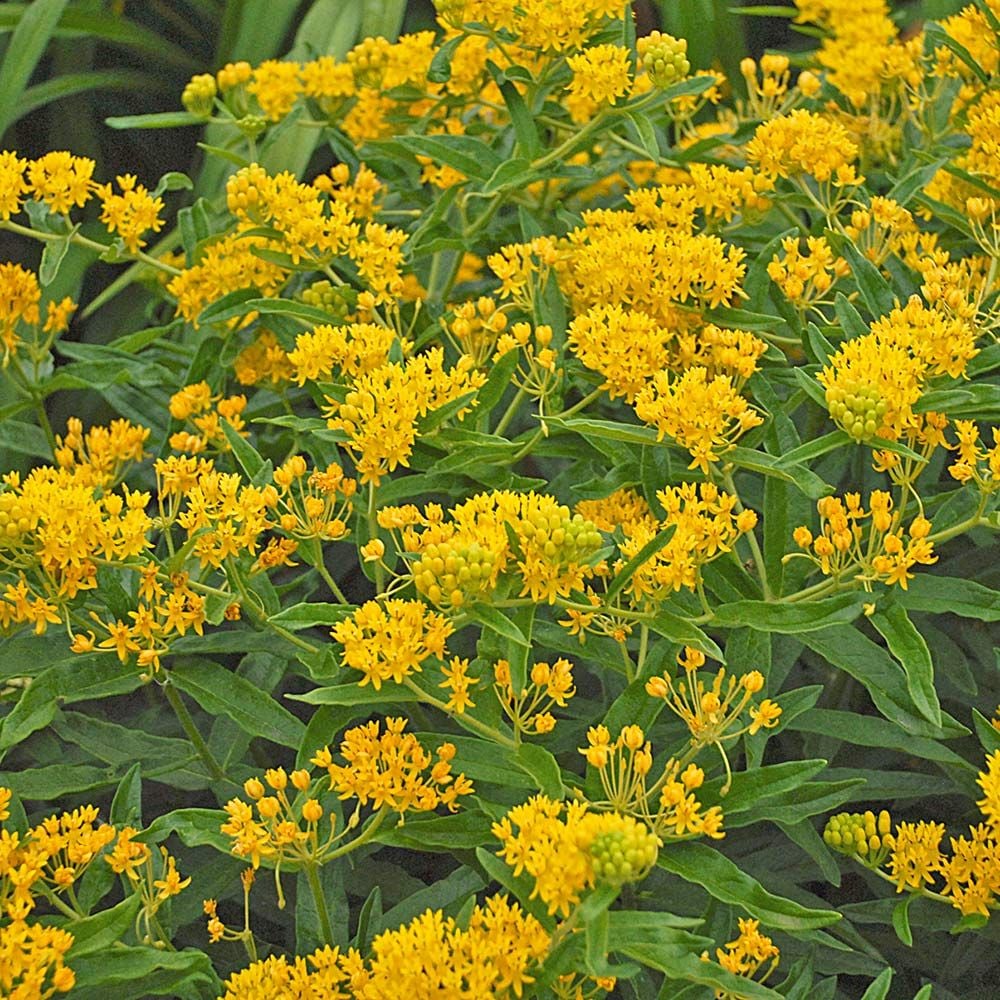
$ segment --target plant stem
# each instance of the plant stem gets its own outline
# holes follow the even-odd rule
[[[515,740],[498,730],[465,713],[460,714],[451,712],[445,703],[425,692],[408,677],[402,680],[404,686],[419,696],[421,701],[438,709],[444,713],[455,718],[463,725],[510,749],[515,749],[517,744]]]
[[[752,554],[757,574],[760,580],[764,600],[769,602],[774,601],[774,596],[770,588],[763,556],[756,537],[755,528],[751,528],[743,537],[746,539]],[[722,472],[722,481],[728,492],[735,498],[734,508],[738,514],[745,509],[741,502],[730,470],[725,468]]]
[[[335,943],[328,909],[319,876],[318,865],[314,862],[309,862],[304,868],[319,920],[322,937],[325,944],[332,947]]]
[[[186,734],[191,741],[202,761],[214,779],[220,781],[231,782],[224,770],[215,758],[178,692],[169,677],[160,685],[166,697]]]
[[[341,589],[327,569],[325,565],[323,557],[322,546],[318,539],[314,537],[311,541],[315,560],[313,564],[318,573],[338,600],[344,604],[349,603],[346,598]]]
[[[367,518],[369,539],[376,538],[378,526],[376,516],[375,504],[376,494],[374,482],[369,484],[369,492],[367,512]],[[380,561],[375,561],[374,566],[376,593],[381,596],[385,589],[385,570]]]

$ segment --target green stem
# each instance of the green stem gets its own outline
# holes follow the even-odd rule
[[[515,749],[517,744],[515,740],[498,730],[465,713],[453,713],[448,707],[446,703],[425,692],[407,677],[402,682],[409,690],[418,695],[421,701],[438,709],[444,713],[461,721],[461,724],[510,749]]]
[[[358,837],[325,855],[324,862],[343,856],[357,849],[373,839],[389,811],[389,807],[384,805],[372,818],[368,825]]]
[[[756,538],[755,527],[747,531],[743,536],[749,545],[757,573],[760,580],[764,600],[770,602],[775,599],[769,585],[764,558]],[[722,471],[722,480],[726,489],[735,499],[734,508],[739,514],[745,509],[739,498],[731,472],[727,469]]]
[[[205,766],[214,779],[219,781],[230,782],[229,778],[212,753],[208,745],[199,730],[176,688],[168,677],[161,685],[163,691],[184,731],[192,743]]]
[[[67,238],[67,234],[48,233],[30,228],[8,220],[0,222],[0,228],[44,242],[58,242]],[[181,270],[151,256],[142,251],[125,254],[157,269],[174,276],[182,274]],[[89,249],[101,255],[109,250],[110,246],[88,238],[75,232],[68,235],[70,243]]]
[[[526,390],[521,386],[501,417],[493,433],[498,436],[502,435],[506,430],[516,413],[518,408],[527,395]]]
[[[374,481],[369,486],[369,491],[367,513],[367,517],[369,540],[378,537],[378,528],[375,505],[376,491]],[[381,595],[385,589],[385,570],[380,560],[374,563],[375,583],[377,594]]]
[[[327,569],[323,558],[322,545],[316,537],[311,539],[314,558],[314,567],[331,591],[340,602],[344,604],[349,603],[339,586]]]
[[[322,937],[325,944],[331,947],[335,944],[329,913],[319,876],[318,866],[314,861],[304,865],[304,869],[318,916]]]

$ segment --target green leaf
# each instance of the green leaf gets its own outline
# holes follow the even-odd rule
[[[941,25],[932,22],[924,26],[924,51],[931,53],[937,48],[943,46],[953,52],[961,62],[967,66],[984,86],[990,86],[990,79],[985,70],[971,54],[968,49],[947,33]]]
[[[297,750],[305,731],[303,723],[256,686],[235,673],[210,660],[202,658],[180,660],[169,670],[169,680],[180,690],[192,697],[200,707],[210,715],[226,715],[248,734],[261,737]]]
[[[491,819],[482,813],[464,810],[453,815],[407,818],[406,823],[394,826],[384,824],[373,839],[382,845],[406,848],[411,850],[445,852],[474,849],[492,840]]]
[[[673,642],[700,650],[707,656],[720,662],[724,662],[725,658],[721,648],[703,630],[693,623],[677,615],[664,611],[657,611],[652,619],[647,622],[649,629]]]
[[[12,123],[19,117],[18,107],[31,76],[43,54],[69,0],[36,0],[23,11],[6,49],[0,71],[0,137],[4,134]]]
[[[327,626],[336,624],[352,614],[356,609],[354,605],[316,602],[296,604],[282,610],[268,619],[269,623],[294,631],[317,626]]]
[[[15,453],[51,460],[52,454],[47,439],[41,429],[35,425],[11,419],[5,419],[0,422],[0,448]]]
[[[411,703],[419,702],[421,698],[419,694],[397,684],[385,684],[377,690],[369,686],[362,687],[355,683],[321,687],[302,694],[286,694],[288,699],[315,705],[353,705],[370,704],[374,706],[386,704]]]
[[[877,611],[868,618],[885,640],[890,651],[902,666],[906,674],[908,690],[918,711],[936,726],[940,726],[942,719],[941,708],[934,684],[934,666],[927,643],[909,618],[904,608],[897,604],[892,604],[883,610]]]
[[[641,566],[669,543],[676,530],[676,525],[672,524],[660,531],[623,565],[608,586],[606,596],[606,603],[610,604],[624,588],[632,577]]]
[[[530,171],[530,162],[538,157],[542,150],[542,143],[534,120],[523,98],[510,78],[492,61],[488,60],[486,65],[494,81],[499,88],[513,125],[518,145],[518,151],[525,158]]]
[[[869,333],[869,327],[855,307],[842,292],[838,292],[835,301],[835,310],[837,318],[848,339],[852,339],[864,336]]]
[[[227,835],[222,833],[220,828],[226,820],[226,814],[220,810],[201,808],[185,808],[172,811],[157,817],[142,833],[141,841],[152,844],[160,843],[172,834],[176,834],[187,847],[210,846],[227,855],[232,855],[233,840]]]
[[[6,751],[51,722],[59,705],[129,693],[143,685],[138,670],[134,665],[119,663],[100,656],[84,657],[69,654],[67,659],[56,663],[39,673],[24,691],[16,705],[0,724],[0,752]]]
[[[263,458],[244,436],[239,433],[227,419],[221,419],[221,427],[239,465],[251,480],[255,480],[265,466],[265,462]]]
[[[560,766],[552,753],[537,744],[523,743],[517,749],[514,756],[518,767],[533,778],[540,792],[552,799],[561,800],[565,795]]]
[[[986,622],[1000,621],[1000,593],[972,580],[921,573],[908,583],[908,589],[895,595],[897,600],[907,610],[940,613],[949,613]]]
[[[64,926],[73,934],[73,943],[66,956],[66,962],[75,969],[77,960],[96,951],[110,949],[125,938],[134,921],[142,900],[137,893],[129,896],[116,905],[93,916],[70,922]]]
[[[861,614],[866,595],[848,593],[824,599],[794,604],[784,604],[761,601],[739,601],[719,606],[714,613],[714,624],[730,628],[745,626],[761,631],[785,634],[796,634],[820,630],[836,623],[851,623]]]
[[[890,312],[895,304],[895,297],[889,284],[878,269],[855,245],[852,241],[841,235],[828,230],[825,234],[828,241],[837,253],[847,260],[861,296],[873,318],[877,319]]]
[[[987,754],[993,753],[1000,750],[1000,731],[977,709],[973,708],[973,722],[976,733],[983,747]]]
[[[642,445],[655,445],[659,443],[659,437],[655,430],[646,426],[584,418],[566,418],[546,417],[546,425],[576,433],[586,438],[604,439]]]
[[[892,982],[893,975],[893,971],[891,967],[886,967],[870,985],[862,996],[860,1000],[885,1000]]]
[[[747,469],[765,476],[772,476],[792,483],[810,499],[818,499],[833,492],[833,487],[807,468],[800,466],[784,467],[783,460],[759,451],[737,446],[726,451],[722,457],[724,462],[728,462],[739,468]]]
[[[795,465],[807,463],[831,451],[844,446],[854,444],[854,439],[843,430],[838,429],[820,437],[812,440],[782,455],[779,460],[780,465]]]
[[[89,954],[74,962],[72,967],[76,975],[76,985],[73,990],[75,1000],[107,1000],[111,995],[118,1000],[143,1000],[156,996],[176,997],[190,995],[190,989],[203,986],[216,991],[221,986],[204,951],[191,948],[180,951],[169,951],[143,946],[119,945],[97,954]]]
[[[201,117],[185,111],[168,112],[123,116],[113,116],[105,119],[105,124],[109,127],[117,130],[134,129],[168,129],[186,126],[204,126],[205,120]]]
[[[744,909],[764,925],[791,933],[810,930],[830,925],[841,919],[841,914],[835,911],[810,909],[790,900],[774,895],[722,854],[705,844],[693,842],[667,844],[660,852],[658,865],[688,881],[700,885],[716,899]]]
[[[446,83],[451,77],[451,63],[456,50],[466,39],[466,35],[459,33],[439,46],[436,51],[428,70],[427,79],[434,83]]]
[[[517,645],[530,649],[530,643],[521,630],[510,618],[501,611],[491,605],[478,603],[463,609],[468,617],[499,635],[503,638]]]
[[[802,641],[836,667],[847,673],[867,689],[878,711],[887,719],[897,724],[905,731],[917,736],[940,737],[947,733],[963,732],[964,728],[944,714],[939,728],[912,712],[912,701],[907,687],[905,674],[888,652],[850,625],[833,625],[818,631],[802,634]]]
[[[86,765],[69,765],[62,763],[33,767],[14,772],[0,772],[0,786],[11,788],[21,799],[46,803],[67,794],[87,792],[112,786],[117,782],[116,775],[108,769],[99,768]]]
[[[713,944],[708,938],[694,935],[673,923],[673,914],[618,910],[608,913],[608,949],[634,959],[645,966],[663,972],[670,981],[684,980],[706,986],[722,995],[732,995],[751,1000],[779,1000],[780,994],[745,977],[735,975],[712,961],[702,960],[699,955]],[[660,996],[676,997],[680,994],[674,986]]]
[[[442,135],[438,136],[402,135],[391,140],[392,146],[403,148],[415,156],[426,156],[436,163],[452,167],[469,178],[484,181],[493,174],[502,161],[500,157],[484,140],[466,135]],[[378,148],[386,142],[371,142],[371,146]]]
[[[909,908],[916,897],[916,893],[907,893],[894,907],[892,913],[892,925],[900,941],[908,947],[912,947],[913,939],[909,919]]]

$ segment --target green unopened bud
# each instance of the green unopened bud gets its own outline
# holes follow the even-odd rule
[[[184,88],[181,99],[183,107],[190,113],[206,119],[211,116],[213,105],[217,92],[216,78],[211,74],[198,74],[193,77]]]
[[[247,114],[236,123],[241,132],[249,139],[255,139],[261,135],[266,129],[268,125],[267,119],[263,116]]]
[[[655,31],[638,41],[637,48],[643,67],[656,87],[666,88],[685,78],[690,73],[690,63],[687,57],[687,41]]]
[[[658,839],[645,825],[629,817],[623,817],[623,828],[599,833],[591,842],[590,851],[597,881],[613,885],[619,885],[640,880],[646,876],[655,864],[658,854]]]

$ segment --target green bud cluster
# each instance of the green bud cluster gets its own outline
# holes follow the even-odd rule
[[[9,544],[19,542],[24,534],[30,530],[32,525],[28,505],[22,500],[11,493],[1,493],[0,498],[0,544]]]
[[[335,286],[327,279],[314,282],[305,288],[299,293],[299,297],[302,302],[330,313],[334,318],[343,319],[355,304],[347,293],[354,291],[349,289],[342,289]]]
[[[873,867],[880,865],[893,845],[891,817],[888,811],[882,809],[877,815],[870,810],[863,813],[842,813],[832,816],[828,821],[823,834],[823,839],[828,846],[839,852],[859,859]]]
[[[247,114],[236,123],[241,132],[248,138],[255,139],[261,135],[268,127],[268,122],[267,118],[259,115]]]
[[[217,93],[217,87],[214,75],[210,74],[198,74],[193,77],[184,88],[181,99],[183,107],[190,113],[202,118],[209,118],[212,113],[214,100]]]
[[[687,57],[687,40],[676,38],[668,34],[655,31],[639,41],[639,54],[642,60],[642,64],[655,86],[662,88],[666,88],[685,78],[690,73],[690,63]]]
[[[560,565],[585,563],[603,544],[603,537],[593,523],[579,514],[571,515],[568,507],[562,505],[549,514],[539,511],[534,511],[519,521],[517,528],[518,535],[540,550],[547,561]]]
[[[876,387],[856,381],[848,381],[841,385],[833,386],[827,390],[826,397],[830,415],[844,430],[859,442],[865,441],[875,437],[888,408],[888,404],[881,395]]]
[[[626,816],[626,828],[600,833],[594,837],[589,848],[597,881],[616,886],[643,879],[655,865],[658,854],[658,839],[644,824]]]
[[[467,601],[477,599],[489,589],[497,555],[476,542],[445,541],[427,545],[420,558],[412,564],[412,573],[417,590],[436,605],[459,607]]]

